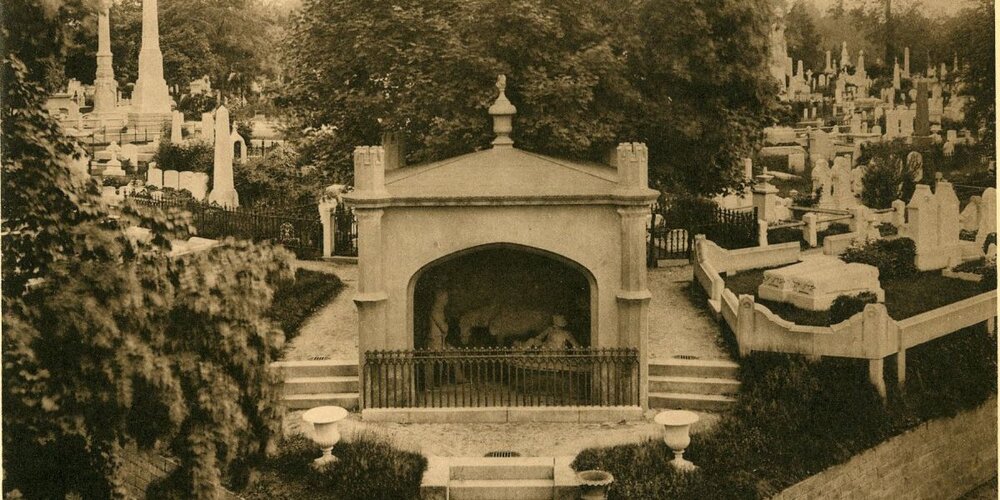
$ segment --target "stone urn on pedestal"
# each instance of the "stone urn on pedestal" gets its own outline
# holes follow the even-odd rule
[[[313,441],[321,448],[323,455],[313,461],[313,467],[319,469],[339,460],[332,453],[332,447],[341,440],[337,424],[347,416],[348,412],[344,408],[336,406],[321,406],[306,411],[302,417],[304,421],[313,424],[314,430],[312,437]]]
[[[674,452],[674,459],[669,462],[675,469],[684,472],[693,471],[697,466],[683,458],[683,453],[690,444],[690,426],[699,420],[698,415],[693,412],[682,410],[669,410],[658,413],[654,420],[657,423],[664,426],[664,443]]]
[[[613,482],[614,478],[612,474],[608,472],[600,470],[589,470],[577,472],[577,477],[580,482],[581,494],[580,499],[585,500],[605,500],[607,497],[607,490]]]

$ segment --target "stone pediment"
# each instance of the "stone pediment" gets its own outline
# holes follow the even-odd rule
[[[385,192],[379,200],[369,199],[364,201],[388,205],[490,205],[564,203],[587,204],[623,204],[648,203],[656,198],[657,192],[651,189],[625,190],[620,187],[618,170],[614,167],[593,163],[572,161],[554,158],[510,147],[486,149],[436,162],[385,171]]]

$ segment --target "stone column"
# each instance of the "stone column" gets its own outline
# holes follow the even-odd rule
[[[649,216],[648,204],[619,207],[617,211],[620,217],[621,231],[621,276],[620,289],[616,294],[618,305],[618,332],[617,347],[637,347],[639,355],[639,402],[644,408],[648,408],[648,307],[651,295],[647,287],[646,246],[647,221]],[[644,143],[622,143],[616,150],[614,163],[618,172],[619,192],[648,194],[648,152]],[[609,346],[609,342],[599,339],[598,346]]]
[[[619,208],[621,228],[621,287],[616,295],[618,304],[618,346],[638,348],[639,355],[639,390],[640,403],[644,409],[648,407],[648,307],[652,296],[647,287],[646,246],[646,220],[649,209],[645,205]]]
[[[171,109],[169,92],[163,74],[163,64],[159,41],[157,0],[143,0],[142,37],[138,63],[138,75],[132,96],[133,111],[142,114],[169,114]]]
[[[323,257],[332,257],[334,254],[334,240],[336,229],[335,211],[338,204],[336,198],[328,198],[324,197],[318,204],[318,209],[320,218],[323,228]]]
[[[910,54],[909,47],[904,47],[904,52],[903,77],[908,78],[910,77]]]
[[[372,350],[412,348],[412,345],[388,345],[388,334],[386,330],[387,296],[384,285],[382,219],[384,211],[380,208],[368,208],[355,206],[358,228],[358,290],[354,300],[358,310],[359,328],[359,362],[363,365],[365,352]],[[374,197],[384,193],[384,149],[379,146],[359,146],[354,152],[355,190],[352,195],[358,198]]]
[[[905,224],[905,217],[906,203],[901,200],[896,200],[892,202],[891,206],[894,211],[892,218],[892,223],[897,229],[901,229]]]
[[[758,183],[754,185],[752,189],[753,197],[753,205],[757,210],[757,215],[759,219],[769,222],[776,220],[776,206],[778,189],[768,182],[774,177],[765,171],[757,177]]]
[[[98,48],[96,56],[97,69],[94,85],[94,113],[107,113],[115,111],[117,99],[117,83],[115,79],[112,62],[113,56],[111,49],[109,17],[109,4],[105,3],[98,15]]]

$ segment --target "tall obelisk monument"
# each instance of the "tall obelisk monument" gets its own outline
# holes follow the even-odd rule
[[[96,73],[94,85],[95,89],[93,113],[102,114],[111,113],[116,110],[117,92],[117,83],[114,77],[114,72],[112,64],[113,56],[111,49],[109,17],[110,2],[104,1],[101,6],[102,8],[98,15],[98,48],[96,56]]]
[[[138,63],[138,77],[132,95],[132,112],[129,124],[139,128],[146,126],[154,126],[158,129],[164,122],[169,123],[171,116],[171,101],[167,85],[163,76],[163,66],[162,55],[159,45],[158,14],[157,0],[143,0],[142,37]]]

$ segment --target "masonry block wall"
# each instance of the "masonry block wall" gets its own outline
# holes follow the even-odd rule
[[[997,401],[995,397],[988,400],[980,407],[949,418],[938,419],[921,425],[856,456],[846,463],[832,467],[800,482],[781,492],[775,498],[784,500],[826,498],[913,499],[955,499],[997,475]]]
[[[146,498],[146,491],[150,484],[157,480],[167,476],[179,466],[179,462],[175,459],[163,456],[154,450],[140,450],[133,443],[125,447],[122,456],[122,469],[127,497],[137,499]],[[224,489],[222,496],[223,500],[237,500],[238,496]]]

